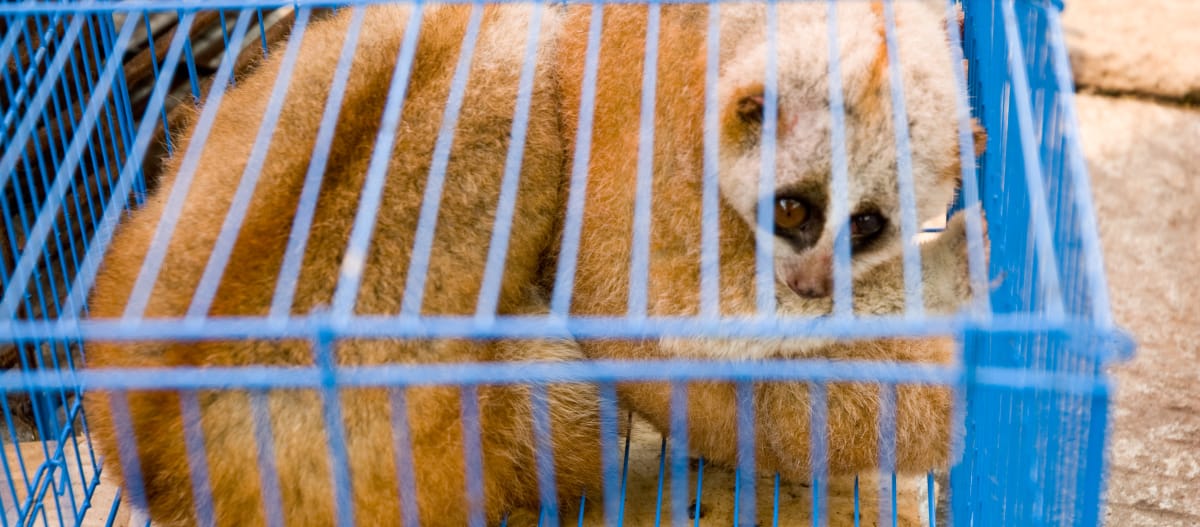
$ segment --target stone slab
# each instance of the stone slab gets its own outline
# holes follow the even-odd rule
[[[30,495],[40,498],[41,507],[34,514],[36,519],[27,524],[74,525],[79,506],[84,502],[85,489],[91,487],[95,474],[91,464],[92,458],[87,440],[81,438],[63,444],[66,463],[62,464],[46,465],[47,453],[53,454],[59,448],[56,442],[31,441],[5,444],[4,453],[7,471],[0,475],[0,504],[3,508],[4,525],[16,525],[19,509],[27,507]],[[102,480],[94,488],[89,505],[78,524],[81,527],[101,527],[106,525],[116,497],[116,487]],[[125,511],[118,511],[113,525],[125,525]]]
[[[1104,93],[1135,94],[1143,96],[1200,103],[1200,2],[1193,0],[1067,0],[1062,19],[1076,80],[1079,87]]]
[[[1194,394],[1200,382],[1200,317],[1197,301],[1200,297],[1200,153],[1200,111],[1131,100],[1082,95],[1077,98],[1084,153],[1088,162],[1105,257],[1113,311],[1118,323],[1134,334],[1140,346],[1132,362],[1114,368],[1118,386],[1110,448],[1107,525],[1117,526],[1200,526],[1200,404]]]

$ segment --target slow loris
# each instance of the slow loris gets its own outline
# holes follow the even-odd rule
[[[532,6],[426,6],[369,251],[356,268],[346,250],[411,7],[383,5],[344,12],[307,28],[259,180],[207,316],[266,316],[279,287],[296,288],[288,313],[307,316],[331,302],[341,274],[361,270],[361,285],[353,309],[360,316],[399,314],[423,195],[464,35],[477,15],[481,27],[445,171],[445,183],[420,311],[422,315],[475,315],[505,166]],[[413,511],[402,510],[397,471],[413,471],[419,517],[428,525],[464,525],[469,512],[459,389],[453,386],[405,390],[411,459],[397,464],[392,392],[371,387],[340,390],[355,520],[364,525],[397,524]],[[497,311],[502,314],[545,313],[549,263],[557,254],[580,90],[577,58],[587,20],[579,13],[545,8],[521,176]],[[695,312],[697,235],[695,209],[700,139],[703,93],[704,9],[664,6],[662,62],[655,172],[650,303],[652,315]],[[645,8],[608,7],[604,42],[614,50],[602,53],[597,127],[573,310],[577,314],[622,312],[628,259],[629,161],[636,150],[636,95]],[[144,313],[149,319],[186,315],[252,151],[271,90],[285,53],[275,54],[225,95],[209,135],[201,147],[201,157]],[[194,498],[180,405],[187,399],[172,391],[88,394],[86,405],[107,469],[125,475],[136,451],[144,502],[159,525],[191,525],[203,514]],[[791,344],[677,341],[632,343],[559,341],[409,340],[356,338],[335,342],[332,353],[339,365],[484,361],[578,360],[591,358],[797,356]],[[329,433],[318,392],[293,388],[267,394],[280,508],[288,525],[327,525],[346,504],[334,504]],[[197,392],[214,521],[223,525],[263,525],[268,508],[254,435],[255,422],[247,390]],[[495,523],[511,508],[536,505],[537,489],[528,390],[518,387],[479,388],[484,518]],[[312,365],[316,351],[304,340],[96,343],[88,347],[88,367]],[[754,246],[738,194],[739,156],[752,159],[754,112],[722,111],[721,310],[737,315],[751,308]],[[589,386],[563,385],[550,388],[556,485],[562,500],[600,492],[597,394]],[[925,72],[910,94],[915,119],[913,136],[921,213],[943,206],[954,183],[956,151],[951,115],[928,115],[945,108],[951,94],[927,86],[946,82],[947,74]],[[181,169],[177,156],[158,194],[119,228],[96,284],[89,313],[96,318],[121,317]],[[331,83],[348,28],[362,23],[296,284],[277,284]],[[801,385],[758,386],[760,468],[805,478],[804,440],[808,413]],[[917,468],[945,463],[949,397],[943,390],[900,388],[898,442],[902,467]],[[830,392],[830,468],[852,470],[873,465],[869,388],[847,386]],[[892,182],[879,167],[864,172],[858,158],[887,163],[887,145],[871,142],[888,129],[886,107],[853,106],[869,86],[846,81],[852,112],[850,135],[852,197],[872,196],[879,215],[896,213],[895,203],[854,181]],[[733,420],[728,386],[693,387],[692,398],[692,450],[717,461],[732,461]],[[949,311],[965,296],[961,222],[956,222],[939,241],[924,247],[928,304]],[[858,309],[893,313],[902,306],[893,233],[880,239],[876,265],[859,266]],[[945,362],[950,348],[940,340],[797,346],[808,356]],[[722,35],[739,37],[723,60],[722,109],[757,95],[729,77],[739,57],[751,57],[759,7],[723,7]],[[781,124],[822,73],[806,61],[823,52],[790,44],[781,47]],[[803,182],[802,174],[820,174],[820,156],[792,139],[822,134],[820,124],[798,121],[780,134],[780,184]],[[666,431],[662,386],[623,386],[621,400]],[[829,299],[779,298],[783,313],[827,313]],[[798,32],[811,14],[782,7],[780,28]],[[845,48],[878,50],[880,35],[856,32]],[[801,193],[790,197],[817,218],[816,197]],[[912,24],[933,35],[935,17],[915,14]],[[848,77],[875,66],[846,58]],[[789,156],[818,164],[805,172],[788,164]],[[131,424],[137,442],[121,441],[117,428]],[[127,402],[130,424],[110,413]],[[858,153],[864,140],[885,154]],[[923,36],[941,52],[946,42]]]
[[[719,33],[716,134],[719,140],[719,308],[722,316],[755,316],[757,210],[763,199],[774,209],[774,225],[766,240],[773,245],[776,311],[782,316],[830,314],[833,242],[837,228],[849,228],[855,313],[876,315],[903,312],[905,301],[900,258],[902,242],[898,165],[884,10],[881,3],[839,2],[838,51],[845,109],[844,138],[848,193],[843,217],[832,217],[833,119],[830,109],[828,5],[802,2],[774,6],[776,40],[768,40],[768,7],[754,3],[721,4],[717,16]],[[706,6],[669,5],[661,7],[654,122],[652,208],[646,304],[648,316],[677,317],[701,314],[701,276],[706,72],[711,14]],[[608,6],[603,12],[587,190],[572,311],[577,316],[620,316],[628,310],[639,155],[642,80],[650,12],[645,6]],[[945,212],[961,174],[956,86],[944,11],[927,2],[899,2],[895,7],[895,29],[911,147],[911,169],[918,222]],[[656,341],[583,341],[583,352],[592,358],[629,359],[684,357],[699,359],[823,358],[947,363],[953,354],[951,340],[931,339],[831,343],[816,339],[663,339]],[[799,480],[809,478],[808,403],[804,384],[764,383],[754,388],[758,468]],[[947,463],[950,432],[950,397],[946,389],[899,387],[896,439],[898,468],[923,471]],[[838,384],[830,392],[829,464],[832,471],[851,472],[877,465],[878,386]],[[689,447],[711,459],[732,463],[736,460],[735,388],[729,383],[692,383],[689,395]],[[586,6],[571,7],[558,49],[567,122],[577,122],[583,89],[589,25],[596,11]],[[932,312],[953,312],[970,295],[964,266],[926,266],[925,305]],[[662,430],[669,427],[670,390],[666,384],[622,385],[620,399]],[[777,74],[777,123],[772,190],[761,190],[767,61],[771,52]],[[976,151],[984,144],[982,130],[975,127]]]

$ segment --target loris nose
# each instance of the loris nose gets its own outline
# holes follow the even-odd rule
[[[832,281],[830,271],[818,272],[811,272],[797,273],[788,283],[789,287],[797,294],[803,297],[810,298],[822,298],[830,296],[832,288]]]
[[[819,253],[806,258],[792,269],[787,281],[789,288],[802,297],[811,298],[823,298],[831,295],[832,287],[832,264],[830,255]]]

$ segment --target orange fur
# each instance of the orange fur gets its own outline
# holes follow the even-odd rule
[[[429,315],[462,315],[474,312],[490,237],[490,224],[495,212],[527,28],[520,11],[488,6],[450,161],[422,310]],[[306,32],[283,112],[247,216],[209,315],[266,315],[302,184],[350,15],[348,9],[329,21],[314,22]],[[356,310],[359,314],[397,314],[423,189],[470,6],[431,7],[426,16]],[[370,7],[355,57],[291,313],[307,314],[330,301],[354,216],[393,67],[409,12],[404,6]],[[260,69],[226,93],[146,312],[148,318],[180,316],[186,312],[250,153],[283,53],[279,49]],[[543,73],[534,94],[527,149],[500,301],[501,313],[544,312],[543,295],[532,288],[556,226],[563,164],[556,95]],[[327,525],[334,522],[328,439],[318,393],[310,390],[273,390],[268,397],[285,519],[289,525]],[[424,525],[464,525],[467,513],[459,391],[455,386],[406,390],[419,510]],[[198,393],[216,518],[219,525],[256,525],[265,521],[248,395],[241,389]],[[190,525],[195,522],[178,396],[171,392],[133,392],[128,399],[151,517],[160,525]],[[342,389],[341,396],[356,517],[363,525],[396,525],[400,520],[389,402],[385,389]],[[511,508],[537,503],[528,391],[522,388],[484,387],[480,388],[486,514],[494,522]],[[307,341],[281,341],[96,343],[88,348],[88,367],[311,365],[313,351]],[[335,343],[335,355],[341,365],[423,362],[570,360],[582,358],[570,342],[412,341],[353,339]],[[594,392],[585,388],[551,388],[558,489],[571,497],[594,488],[599,458]],[[119,228],[91,297],[92,317],[120,317],[179,168],[179,156],[172,160],[161,191]],[[120,476],[118,457],[129,459],[134,445],[118,442],[107,391],[87,394],[88,416],[108,470]]]
[[[648,313],[653,316],[687,316],[699,313],[699,268],[703,114],[707,12],[703,6],[663,6],[662,12],[655,127],[653,201]],[[620,316],[626,312],[636,167],[639,105],[647,7],[609,6],[604,9],[588,194],[572,310],[573,314]],[[756,459],[759,469],[802,481],[808,477],[807,389],[803,384],[771,383],[755,387],[757,426]],[[946,388],[899,387],[897,442],[899,468],[920,472],[949,462],[950,396]],[[834,384],[829,390],[830,469],[839,473],[865,470],[878,465],[878,452],[874,433],[878,410],[876,385]],[[720,463],[736,463],[735,387],[724,383],[696,382],[689,385],[689,449]],[[753,232],[723,199],[720,214],[720,308],[724,315],[749,315],[755,312],[755,257]],[[841,359],[946,363],[952,359],[953,342],[941,339],[840,343],[810,351],[808,355]],[[574,7],[569,14],[559,48],[566,123],[577,123],[590,7]],[[903,286],[897,261],[856,280],[856,305],[861,312],[892,313],[903,311]],[[966,271],[956,264],[947,269],[940,252],[963,258],[962,246],[945,241],[926,247],[927,289],[939,280],[951,283],[937,307],[951,309],[971,292],[953,273]],[[621,400],[662,430],[669,430],[670,388],[661,382],[620,385]],[[660,341],[582,341],[581,346],[590,357],[609,359],[669,358],[675,352]],[[722,100],[722,149],[737,149],[747,138],[730,106],[755,87],[751,79],[745,88]],[[889,122],[888,105],[860,105],[862,120]],[[872,96],[883,100],[882,86],[874,84],[847,103],[855,105]],[[868,144],[890,128],[871,127],[853,140]],[[957,166],[956,146],[941,153],[947,169]],[[829,311],[828,301],[807,304],[808,313],[821,314]],[[713,340],[712,349],[727,345]]]
[[[488,6],[455,141],[432,250],[423,315],[473,315],[487,255],[526,36],[522,7]],[[707,11],[701,6],[663,6],[655,134],[649,301],[650,316],[685,316],[699,313],[700,194]],[[572,314],[625,315],[628,292],[646,7],[610,6],[605,9],[590,175]],[[543,39],[520,189],[500,301],[501,314],[541,313],[559,238],[576,124],[590,7],[572,7]],[[267,311],[350,13],[345,12],[309,27],[253,201],[209,315],[262,316]],[[468,14],[468,6],[443,6],[427,13],[355,313],[369,315],[398,313],[424,184]],[[371,7],[357,50],[291,312],[310,314],[332,298],[408,11],[398,6]],[[277,53],[226,94],[145,316],[180,317],[188,308],[251,150],[282,53]],[[268,397],[286,524],[325,525],[334,522],[329,449],[318,392],[276,389]],[[459,392],[454,386],[406,390],[420,516],[424,525],[461,525],[467,520]],[[415,341],[352,339],[335,343],[339,364],[659,358],[676,356],[664,341],[500,342],[459,340]],[[222,525],[260,525],[264,519],[250,409],[245,391],[223,390],[198,393],[217,522]],[[513,508],[535,504],[537,496],[528,391],[517,387],[480,388],[485,504],[489,522]],[[163,525],[195,524],[178,396],[170,392],[138,392],[127,395],[152,519]],[[358,388],[341,392],[357,521],[369,525],[397,524],[400,517],[387,390]],[[98,343],[88,348],[88,367],[312,365],[312,351],[305,341]],[[559,496],[598,495],[599,461],[595,391],[583,386],[556,386],[550,390]],[[807,478],[807,388],[792,382],[755,386],[759,467],[795,479]],[[91,296],[92,317],[120,317],[179,169],[178,157],[170,162],[162,190],[119,229]],[[946,463],[950,397],[943,388],[900,387],[897,396],[897,447],[900,468],[918,471]],[[838,383],[829,388],[830,464],[838,472],[872,468],[878,456],[874,438],[877,387]],[[727,316],[755,313],[754,235],[741,216],[723,200],[720,212],[720,311]],[[690,391],[690,449],[720,463],[735,463],[736,428],[732,385],[694,382]],[[962,277],[961,221],[924,250],[928,305],[946,310],[970,294]],[[933,339],[840,343],[814,347],[799,356],[945,363],[952,355],[949,341]],[[856,306],[861,312],[896,313],[903,309],[903,290],[896,258],[856,278]],[[107,469],[121,475],[117,458],[130,459],[136,445],[117,441],[107,392],[90,392],[85,403]],[[620,385],[621,400],[662,430],[668,430],[668,389],[658,383]],[[889,132],[885,114],[873,111],[850,140],[855,152]],[[735,150],[747,131],[723,130],[722,150]],[[796,303],[799,313],[825,314],[828,300]],[[956,147],[928,154],[931,159],[957,161]],[[728,342],[711,342],[713,348],[739,349]],[[790,122],[803,114],[781,107]]]

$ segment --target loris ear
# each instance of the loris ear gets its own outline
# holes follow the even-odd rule
[[[726,144],[741,145],[754,144],[759,138],[764,113],[764,92],[762,84],[752,83],[738,88],[732,91],[724,102],[721,121],[722,129],[722,138]]]
[[[763,120],[764,102],[763,94],[752,94],[740,98],[736,103],[736,111],[739,118],[746,124],[761,124]]]
[[[979,123],[977,119],[972,118],[972,125],[975,147],[975,153],[976,157],[981,156],[986,151],[987,139],[987,135],[986,131]]]

